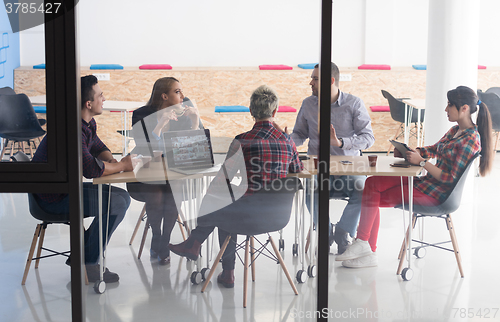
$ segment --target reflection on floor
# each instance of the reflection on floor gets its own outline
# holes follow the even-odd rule
[[[87,320],[115,322],[138,321],[311,321],[320,312],[332,320],[351,321],[461,321],[476,320],[500,321],[499,301],[495,300],[500,282],[497,256],[500,252],[499,218],[496,203],[500,172],[500,159],[497,158],[493,174],[485,178],[469,178],[460,209],[454,217],[466,278],[460,278],[453,253],[430,249],[425,258],[412,261],[415,275],[412,281],[405,282],[395,274],[397,267],[397,255],[402,239],[404,227],[403,217],[400,212],[393,209],[383,209],[378,249],[379,267],[364,269],[345,269],[330,254],[329,281],[329,311],[316,312],[316,278],[297,285],[300,295],[294,296],[278,264],[265,258],[259,258],[257,262],[257,280],[249,286],[248,308],[242,308],[243,268],[237,263],[235,289],[226,289],[213,282],[205,293],[200,293],[201,285],[193,286],[190,281],[190,273],[197,268],[195,264],[173,255],[171,266],[161,266],[148,258],[149,237],[141,260],[136,259],[140,237],[136,237],[133,246],[127,245],[143,203],[133,201],[125,219],[111,239],[106,266],[120,274],[120,282],[109,286],[103,295],[96,295],[90,285],[87,289],[86,304]],[[25,286],[20,286],[26,257],[37,221],[28,214],[26,194],[0,194],[0,321],[70,321],[70,271],[63,258],[55,257],[42,260],[37,271],[32,267]],[[294,238],[294,216],[284,231],[285,247],[283,255],[290,272],[293,276],[302,266],[299,258],[292,256],[291,248]],[[69,245],[68,227],[49,227],[46,238],[46,246],[63,249]],[[448,235],[444,222],[440,220],[426,220],[424,234],[435,241]],[[344,203],[332,200],[332,220],[337,221]],[[173,243],[181,240],[179,229],[174,228]]]

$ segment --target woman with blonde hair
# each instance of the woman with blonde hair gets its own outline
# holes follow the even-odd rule
[[[133,129],[133,135],[136,145],[132,153],[153,157],[153,150],[163,150],[162,132],[203,129],[198,112],[189,99],[184,96],[181,85],[178,80],[172,77],[165,77],[157,80],[154,85],[151,96],[146,106],[140,108],[134,111],[132,119]],[[133,199],[145,202],[147,217],[152,230],[152,235],[150,253],[152,259],[157,259],[160,265],[166,265],[170,263],[170,251],[168,247],[171,233],[178,216],[178,212],[170,183],[167,181],[163,184],[127,183],[127,189]]]

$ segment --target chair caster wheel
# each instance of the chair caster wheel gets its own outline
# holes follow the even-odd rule
[[[305,270],[300,270],[297,272],[296,279],[298,283],[303,283],[305,282],[307,278],[307,274]]]
[[[285,244],[283,239],[279,239],[279,251],[283,251],[285,247],[284,244]]]
[[[191,279],[192,284],[197,285],[201,283],[203,278],[202,279],[202,274],[200,272],[194,271],[191,275],[190,281]]]
[[[100,280],[95,282],[93,288],[95,292],[95,293],[99,294],[103,294],[105,292],[106,288],[106,283],[103,281]]]
[[[293,256],[298,256],[298,244],[296,243],[294,244],[293,244],[292,248],[292,252]]]
[[[410,268],[404,268],[402,271],[401,275],[404,281],[410,281],[413,277],[414,274],[412,269]]]
[[[317,272],[317,267],[314,265],[312,265],[308,267],[307,274],[309,277],[314,278],[316,276]]]
[[[425,257],[426,253],[426,249],[423,247],[417,247],[416,249],[415,247],[414,254],[417,258],[421,258]]]
[[[208,275],[210,271],[210,269],[208,268],[203,268],[201,271],[202,281],[205,281],[208,276]]]

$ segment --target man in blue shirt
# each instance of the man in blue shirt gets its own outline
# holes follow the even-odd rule
[[[339,70],[335,63],[331,63],[331,115],[330,155],[359,156],[362,150],[370,148],[375,141],[371,125],[371,120],[362,100],[356,96],[339,91]],[[340,220],[335,226],[335,233],[330,222],[330,245],[335,241],[338,245],[338,253],[342,254],[349,243],[348,234],[354,238],[360,216],[362,192],[364,187],[365,176],[330,176],[330,198],[348,197],[349,201]],[[297,146],[302,145],[309,137],[308,150],[308,155],[317,155],[319,150],[318,114],[319,106],[318,96],[319,90],[319,65],[316,65],[311,76],[311,83],[312,94],[304,100],[298,113],[294,128],[291,136]],[[318,209],[318,194],[315,192],[314,211],[314,218],[317,223]],[[307,205],[310,211],[310,198],[306,198]]]

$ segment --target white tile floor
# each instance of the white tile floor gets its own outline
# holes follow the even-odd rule
[[[465,278],[460,278],[453,253],[430,249],[426,257],[413,261],[415,275],[412,281],[406,282],[396,275],[397,257],[403,234],[403,218],[399,210],[383,209],[378,252],[379,267],[366,269],[345,269],[330,255],[329,298],[331,320],[352,321],[500,321],[498,293],[500,282],[498,271],[500,248],[499,218],[496,204],[500,177],[500,158],[496,159],[493,173],[485,178],[469,177],[460,210],[453,217],[462,254]],[[164,267],[150,261],[146,250],[142,260],[136,260],[140,236],[129,247],[128,242],[142,205],[134,200],[125,219],[111,239],[106,266],[120,274],[120,283],[109,284],[106,292],[99,296],[88,286],[86,301],[87,320],[116,322],[145,321],[310,321],[315,313],[317,279],[308,279],[306,283],[297,285],[300,294],[295,296],[277,264],[265,258],[259,258],[257,265],[257,280],[249,287],[248,308],[242,308],[242,266],[237,263],[235,289],[225,289],[213,282],[206,293],[200,293],[201,286],[193,286],[188,279],[195,265],[174,255],[171,265]],[[39,269],[31,269],[25,286],[20,285],[28,249],[37,221],[28,214],[26,194],[0,194],[0,321],[70,321],[70,272],[61,256],[42,260]],[[291,255],[294,232],[293,220],[284,230],[286,246],[283,256],[292,276],[301,268],[298,258]],[[69,244],[68,227],[49,227],[45,245],[63,249]],[[443,221],[435,219],[426,221],[424,234],[435,241],[448,235]],[[344,203],[332,200],[332,221],[337,220]],[[174,228],[173,243],[181,240],[179,229]]]

